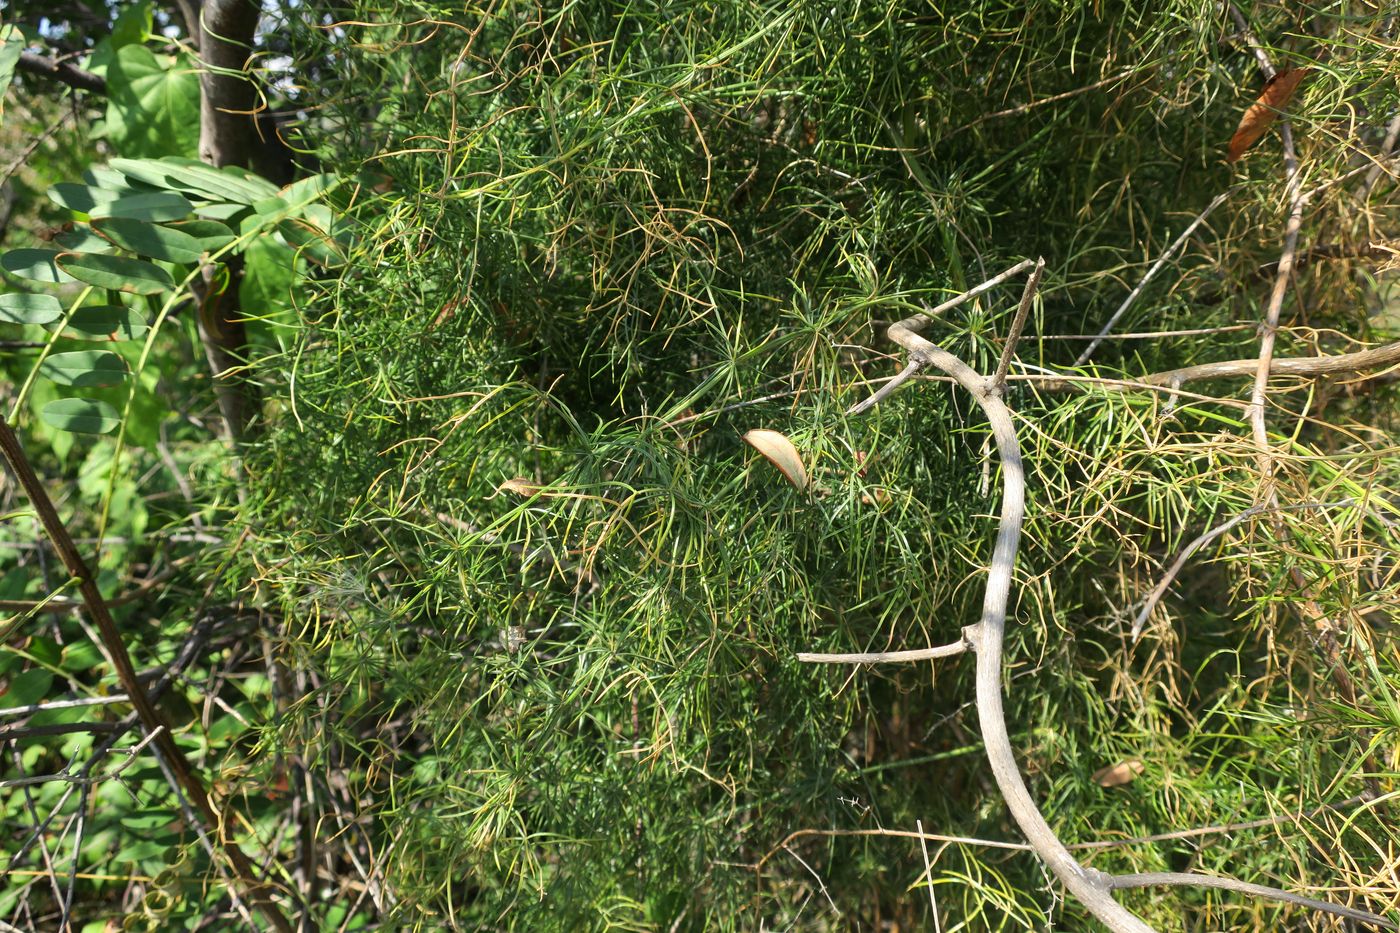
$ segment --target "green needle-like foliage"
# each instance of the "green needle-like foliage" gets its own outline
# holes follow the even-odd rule
[[[285,661],[320,687],[264,728],[266,753],[293,756],[346,799],[374,856],[379,910],[401,925],[505,929],[855,929],[928,924],[917,844],[878,836],[806,836],[777,848],[794,830],[896,829],[1017,840],[982,760],[967,662],[844,671],[797,664],[796,650],[874,650],[945,643],[976,618],[999,492],[998,468],[976,407],[943,384],[916,385],[859,420],[843,412],[894,371],[883,327],[1030,255],[1048,258],[1048,282],[1019,359],[1063,368],[1085,344],[1044,338],[1095,331],[1192,216],[1232,184],[1232,197],[1121,322],[1119,332],[1210,328],[1257,321],[1282,237],[1280,143],[1271,135],[1232,173],[1222,149],[1259,81],[1255,59],[1214,4],[564,4],[469,12],[376,4],[342,12],[339,27],[287,18],[294,50],[319,69],[304,91],[325,161],[364,174],[349,209],[362,235],[348,269],[305,295],[305,327],[260,372],[288,390],[248,462],[261,592],[283,605]],[[1126,639],[1135,604],[1186,540],[1255,503],[1261,478],[1240,408],[1146,391],[1039,392],[1023,385],[1012,392],[1033,477],[1008,660],[1009,720],[1034,792],[1066,842],[1109,840],[1266,816],[1390,786],[1395,723],[1368,697],[1396,688],[1396,653],[1372,626],[1394,587],[1388,396],[1321,404],[1290,392],[1270,411],[1284,499],[1371,503],[1254,521],[1198,556],[1138,646]],[[1293,122],[1312,185],[1351,170],[1340,136],[1395,111],[1380,17],[1326,8],[1298,21],[1284,6],[1255,10],[1253,26],[1283,61],[1322,61]],[[1296,888],[1376,884],[1374,841],[1395,839],[1380,812],[1093,853],[1104,870],[1200,869]],[[1029,853],[939,844],[932,875],[946,929],[1089,928]],[[1304,914],[1239,896],[1178,890],[1129,892],[1125,900],[1162,928],[1273,926]],[[1095,356],[1108,377],[1255,354],[1253,330],[1109,343]],[[1279,354],[1312,354],[1307,326],[1377,337],[1348,275],[1318,268]],[[1019,290],[1012,284],[948,315],[931,336],[985,372],[994,366]],[[784,431],[803,454],[813,488],[797,492],[739,440],[753,426]],[[1355,237],[1356,217],[1326,195],[1308,220],[1309,239]],[[1093,772],[1128,759],[1144,767],[1128,786],[1104,789]],[[1319,646],[1309,600],[1340,625],[1343,648]],[[1336,651],[1352,669],[1351,697],[1327,673]],[[1242,383],[1200,387],[1238,400]]]
[[[233,735],[206,758],[280,879],[322,924],[432,930],[931,930],[929,883],[945,930],[1096,929],[1032,852],[977,843],[1021,841],[982,754],[969,656],[907,666],[839,667],[798,663],[797,651],[876,651],[947,644],[978,619],[1003,483],[981,410],[955,385],[920,379],[860,418],[845,413],[904,364],[884,330],[1028,257],[1046,257],[1046,276],[1011,372],[1093,376],[1071,387],[1014,377],[1008,391],[1026,460],[1029,504],[1005,646],[1007,721],[1029,789],[1065,843],[1107,842],[1280,816],[1248,828],[1075,851],[1104,872],[1193,871],[1232,876],[1399,917],[1392,802],[1400,762],[1400,654],[1396,648],[1397,398],[1390,380],[1275,378],[1270,385],[1266,465],[1245,412],[1252,377],[1190,382],[1177,394],[1121,381],[1192,364],[1255,357],[1290,204],[1277,128],[1232,167],[1225,146],[1264,82],[1250,45],[1218,3],[609,1],[461,6],[354,0],[282,8],[265,31],[316,160],[346,181],[328,199],[353,235],[345,262],[295,281],[296,316],[259,321],[251,370],[267,402],[239,455],[241,503],[224,542],[201,549],[186,599],[255,606],[267,646]],[[1395,17],[1381,4],[1241,5],[1254,34],[1281,67],[1312,67],[1288,110],[1309,203],[1276,356],[1334,355],[1400,337],[1395,287],[1372,245],[1394,234],[1396,175],[1380,144],[1397,110]],[[1221,891],[1151,887],[1116,895],[1157,929],[1345,929],[1301,908]],[[994,371],[1021,292],[1016,279],[942,316],[925,334],[981,372]],[[1073,361],[1189,222],[1225,190],[1230,195],[1153,279],[1084,367]],[[1279,501],[1200,547],[1133,640],[1134,617],[1183,547],[1273,494]],[[812,481],[798,490],[741,439],[756,427],[790,437]],[[279,802],[288,785],[300,798],[300,832]],[[932,835],[929,878],[915,838],[916,820]]]

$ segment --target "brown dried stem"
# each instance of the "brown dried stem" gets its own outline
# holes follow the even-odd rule
[[[171,772],[179,789],[191,802],[195,811],[214,833],[243,889],[273,927],[281,933],[290,933],[293,929],[273,899],[270,887],[258,877],[251,862],[234,840],[228,837],[223,830],[225,819],[213,806],[201,781],[171,735],[169,726],[140,683],[120,632],[96,584],[95,579],[73,541],[8,422],[0,418],[0,449],[30,500],[46,533],[69,573],[76,580],[88,612],[96,624],[102,643],[120,682],[148,733],[155,735],[154,744],[159,757]]]

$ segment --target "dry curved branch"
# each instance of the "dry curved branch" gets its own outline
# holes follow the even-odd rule
[[[908,374],[933,366],[969,392],[987,417],[1002,461],[1003,495],[999,526],[988,574],[980,622],[963,630],[963,642],[938,648],[864,655],[801,655],[803,660],[825,661],[844,660],[858,663],[936,657],[961,653],[969,643],[977,655],[976,704],[985,753],[1007,807],[1035,853],[1078,900],[1114,933],[1152,933],[1152,928],[1113,898],[1111,891],[1154,884],[1177,884],[1221,888],[1268,897],[1390,928],[1389,922],[1375,915],[1295,895],[1273,888],[1209,876],[1170,873],[1114,876],[1079,863],[1049,825],[1030,794],[1018,767],[1006,724],[1002,692],[1002,649],[1013,571],[1024,517],[1025,479],[1018,438],[1011,412],[1001,397],[999,378],[983,376],[959,359],[921,336],[918,331],[932,322],[930,316],[921,313],[891,325],[886,334],[909,353]],[[951,307],[1033,265],[1029,259],[934,310]],[[855,406],[854,411],[868,410],[869,404]],[[1247,362],[1257,372],[1258,360]]]
[[[1106,874],[1080,864],[1059,839],[1038,808],[1020,774],[1006,725],[1002,694],[1002,645],[1013,570],[1024,516],[1024,475],[1019,444],[1010,410],[1002,400],[994,380],[981,375],[958,358],[919,335],[918,331],[932,322],[932,317],[921,313],[891,325],[886,334],[909,352],[910,364],[940,369],[970,393],[988,418],[1001,456],[1004,481],[1001,517],[987,580],[980,622],[963,630],[964,640],[971,643],[977,655],[976,692],[979,723],[988,761],[1007,807],[1034,850],[1058,878],[1092,914],[1116,933],[1151,933],[1151,928],[1111,896]],[[932,310],[930,314],[950,308],[1037,264],[1029,259]]]
[[[1024,476],[1019,444],[1010,410],[993,389],[991,382],[953,355],[920,336],[913,328],[924,326],[927,319],[921,316],[894,324],[888,334],[915,358],[948,374],[973,396],[989,420],[1001,457],[1004,486],[1001,516],[986,586],[981,621],[963,632],[973,643],[977,655],[976,688],[979,724],[992,773],[1014,819],[1040,858],[1091,913],[1117,933],[1150,933],[1151,928],[1110,896],[1106,874],[1080,864],[1066,848],[1040,812],[1020,774],[1005,721],[1002,692],[1002,645],[1013,570],[1024,516]]]
[[[1248,894],[1258,897],[1290,903],[1364,923],[1383,929],[1400,929],[1397,925],[1373,913],[1295,894],[1278,888],[1225,878],[1194,873],[1152,872],[1111,876],[1110,887],[1117,890],[1154,886],[1181,886],[1202,887]]]

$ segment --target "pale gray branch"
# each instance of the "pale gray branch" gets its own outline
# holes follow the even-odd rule
[[[1131,635],[1135,643],[1140,637],[1147,619],[1190,557],[1204,545],[1227,532],[1250,517],[1262,513],[1297,509],[1332,508],[1352,505],[1351,499],[1327,503],[1299,503],[1284,505],[1259,504],[1246,509],[1235,516],[1199,536],[1188,544],[1181,552],[1158,584],[1149,595],[1134,622]]]
[[[1033,264],[1028,260],[925,314],[918,314],[890,326],[886,335],[909,353],[908,379],[916,368],[935,367],[971,394],[989,422],[1002,461],[1003,493],[1000,521],[989,569],[980,622],[964,629],[962,642],[937,648],[858,655],[799,655],[803,660],[860,663],[924,659],[961,653],[969,643],[977,655],[976,703],[986,756],[1007,807],[1034,851],[1064,885],[1095,917],[1116,933],[1151,933],[1151,927],[1113,898],[1112,890],[1155,884],[1184,884],[1228,889],[1279,899],[1358,920],[1388,926],[1388,922],[1376,915],[1307,898],[1265,886],[1205,876],[1170,873],[1112,876],[1079,863],[1052,829],[1031,796],[1018,767],[1005,720],[1002,691],[1003,640],[1013,572],[1024,516],[1025,476],[1014,420],[999,391],[1001,379],[984,377],[956,357],[921,336],[918,331],[932,322],[930,315],[962,302]],[[1260,362],[1246,361],[1259,371]]]
[[[972,643],[977,655],[976,693],[979,722],[988,761],[1008,809],[1036,853],[1077,899],[1115,933],[1151,933],[1151,928],[1110,896],[1106,875],[1082,865],[1071,855],[1039,810],[1020,773],[1006,725],[1002,693],[1002,646],[1013,571],[1024,515],[1025,480],[1019,444],[1010,410],[994,390],[992,381],[917,333],[933,319],[921,313],[891,325],[887,336],[907,350],[912,361],[941,370],[971,394],[988,419],[1001,457],[1004,489],[999,527],[986,583],[981,620],[964,630],[964,638]],[[934,313],[956,305],[1035,265],[1028,259],[930,312]]]
[[[957,655],[965,652],[974,646],[966,637],[962,641],[942,646],[885,652],[859,653],[821,653],[801,652],[796,655],[799,661],[817,663],[845,663],[868,664],[918,661]]]
[[[0,788],[24,786],[60,781],[79,786],[88,786],[114,778],[131,765],[141,751],[164,731],[163,725],[149,732],[140,742],[125,751],[127,758],[110,771],[95,775],[88,774],[85,768],[76,773],[64,772],[52,774],[36,775],[0,781]]]
[[[900,373],[888,380],[886,384],[866,399],[854,405],[848,410],[847,415],[859,415],[870,409],[890,395],[901,385],[917,375],[922,368],[922,364],[916,360],[910,360]]]
[[[1045,261],[1042,256],[1037,261],[1024,287],[1022,298],[1010,329],[992,381],[992,390],[995,394],[1002,395],[1007,374],[1016,346],[1020,339],[1028,313],[1035,297],[1044,269]]]
[[[1110,888],[1117,890],[1156,886],[1184,886],[1209,888],[1247,894],[1262,898],[1290,903],[1384,929],[1400,929],[1399,925],[1373,913],[1295,894],[1278,888],[1225,878],[1193,873],[1161,872],[1111,875]]]
[[[128,701],[127,695],[122,693],[105,696],[62,700],[17,707],[0,708],[0,719],[25,716],[44,711],[70,708],[123,703]]]
[[[1216,196],[1207,206],[1183,231],[1178,237],[1161,255],[1138,284],[1129,294],[1110,317],[1096,336],[1075,361],[1075,366],[1083,365],[1107,336],[1118,321],[1137,299],[1147,285],[1184,244],[1195,230],[1200,226],[1214,209],[1224,202],[1230,193],[1228,190]]]

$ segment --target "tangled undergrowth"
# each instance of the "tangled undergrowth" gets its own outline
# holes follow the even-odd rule
[[[305,682],[261,735],[265,760],[291,761],[348,801],[324,819],[356,842],[371,898],[384,913],[431,927],[550,929],[904,928],[928,922],[918,844],[905,838],[790,832],[885,828],[1001,840],[1016,838],[981,758],[966,663],[836,672],[795,663],[794,652],[938,645],[977,615],[998,487],[989,439],[975,407],[940,384],[911,387],[859,421],[843,411],[895,370],[883,327],[1029,256],[1045,255],[1049,271],[1016,371],[1065,370],[1129,290],[1216,193],[1230,193],[1119,323],[1114,333],[1193,332],[1107,341],[1084,371],[1118,379],[1206,361],[1253,358],[1288,205],[1276,134],[1232,169],[1222,147],[1261,80],[1247,42],[1212,3],[1166,8],[976,4],[974,10],[803,4],[529,6],[469,17],[379,5],[327,25],[289,22],[297,41],[336,62],[303,91],[331,163],[364,166],[354,211],[364,244],[350,271],[306,295],[304,329],[258,371],[286,393],[249,465],[256,521],[232,573],[282,608],[281,657]],[[1384,801],[1352,798],[1393,792],[1400,711],[1394,631],[1395,397],[1386,380],[1275,380],[1267,408],[1282,507],[1239,524],[1190,562],[1135,644],[1131,620],[1172,556],[1194,537],[1261,502],[1262,479],[1243,408],[1249,379],[1206,381],[1184,396],[1107,386],[1012,393],[1030,469],[1030,508],[1008,651],[1009,717],[1034,793],[1066,842],[1111,841],[1278,815],[1265,827],[1093,851],[1102,869],[1215,871],[1395,911],[1394,844]],[[1356,183],[1397,104],[1387,18],[1369,13],[1259,7],[1252,26],[1281,61],[1315,68],[1291,116],[1311,202],[1302,244],[1336,251],[1304,263],[1286,308],[1279,357],[1344,352],[1395,334],[1382,263],[1355,250],[1393,224],[1392,174],[1361,192]],[[931,879],[949,930],[1081,925],[1032,855],[956,842],[935,845]],[[1131,891],[1126,902],[1161,927],[1237,928],[1302,922],[1296,909],[1211,891]],[[948,315],[932,336],[986,372],[998,357],[1017,293],[1008,286]],[[753,426],[790,435],[814,475],[811,495],[792,490],[739,440]],[[1103,788],[1094,772],[1121,762],[1135,780]]]
[[[327,921],[426,929],[816,930],[932,928],[919,841],[871,831],[929,832],[930,876],[944,930],[1094,928],[1031,853],[976,841],[1020,841],[983,760],[967,659],[853,670],[800,664],[796,651],[875,651],[946,643],[977,617],[1000,493],[999,464],[978,408],[941,381],[915,383],[858,419],[845,414],[900,367],[884,328],[1028,257],[1046,257],[1046,277],[1011,373],[1030,498],[1006,649],[1007,720],[1033,795],[1066,843],[1113,843],[1076,854],[1103,871],[1193,871],[1229,875],[1400,917],[1394,802],[1400,755],[1400,651],[1396,651],[1397,393],[1385,372],[1270,381],[1267,476],[1246,410],[1253,374],[1154,389],[1122,380],[1205,362],[1255,359],[1291,202],[1277,128],[1232,166],[1224,148],[1264,81],[1248,39],[1216,3],[564,3],[452,8],[354,0],[323,21],[300,5],[274,25],[317,158],[354,182],[342,204],[359,244],[346,267],[301,284],[297,322],[265,323],[255,373],[268,398],[261,430],[247,446],[242,533],[204,552],[201,583],[269,618],[273,673],[247,694],[248,734],[230,753],[223,791],[260,819],[262,845],[306,860],[283,875]],[[1396,175],[1384,138],[1397,110],[1395,16],[1364,3],[1244,9],[1255,36],[1280,67],[1311,67],[1288,110],[1308,205],[1275,353],[1280,359],[1345,353],[1400,338],[1393,263]],[[1118,896],[1157,929],[1346,928],[1295,906],[1203,889],[1143,889]],[[928,335],[985,373],[996,365],[1020,291],[1012,283],[946,314]],[[758,426],[784,432],[805,458],[812,489],[797,491],[740,440]],[[1222,192],[1227,196],[1166,261],[1087,361],[1084,348],[1182,232]],[[1188,543],[1254,508],[1194,553],[1133,638],[1143,602]],[[268,786],[293,788],[301,812],[269,805]],[[1068,385],[1023,378],[1047,371],[1091,377]]]

